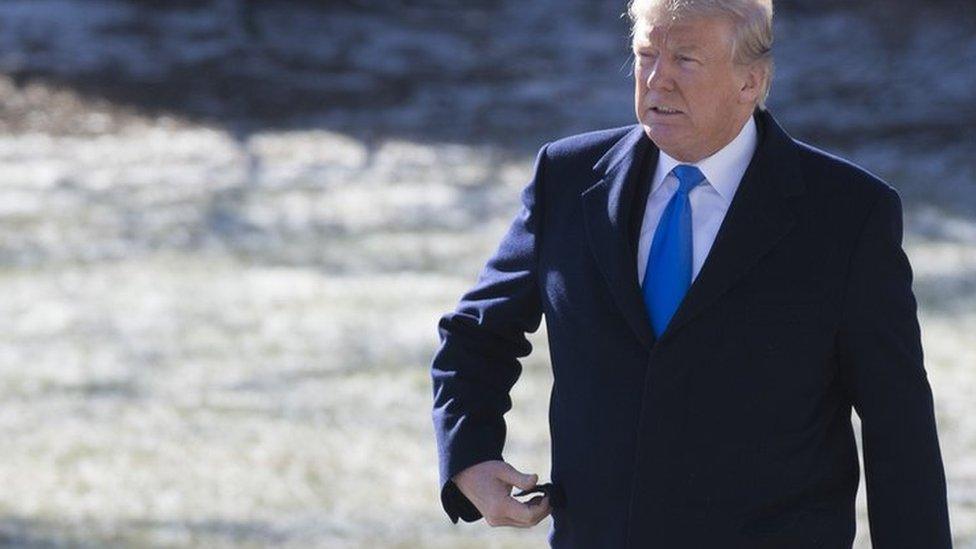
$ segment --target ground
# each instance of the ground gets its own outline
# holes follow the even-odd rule
[[[428,364],[437,344],[436,321],[470,285],[514,215],[537,148],[554,137],[633,122],[623,2],[478,0],[457,7],[454,2],[203,2],[9,0],[0,4],[0,321],[0,486],[0,545],[51,546],[511,547],[544,546],[549,519],[529,531],[450,522],[439,505]],[[920,12],[853,10],[843,3],[800,2],[777,13],[776,74],[770,108],[794,136],[856,161],[897,187],[905,203],[905,247],[914,269],[928,376],[934,392],[956,547],[976,549],[976,342],[976,107],[976,22],[971,5],[942,1]],[[547,408],[551,377],[543,325],[514,392],[505,457],[519,469],[549,479]],[[858,549],[869,547],[863,484],[859,498]]]

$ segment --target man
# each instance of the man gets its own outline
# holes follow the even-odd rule
[[[851,416],[852,406],[861,418],[871,538],[876,549],[951,547],[944,476],[930,389],[924,369],[910,264],[902,248],[901,197],[892,187],[859,167],[789,137],[763,106],[772,74],[772,6],[769,0],[632,0],[636,125],[575,135],[544,145],[537,156],[534,176],[521,195],[523,207],[475,285],[439,323],[441,345],[432,363],[433,417],[439,450],[442,504],[452,521],[485,519],[492,526],[531,527],[551,513],[550,546],[562,548],[835,548],[852,546],[859,469]],[[524,503],[511,496],[511,488],[532,489],[539,477],[518,471],[501,459],[510,391],[531,348],[524,335],[537,329],[545,314],[554,379],[550,404],[552,483],[542,495]]]

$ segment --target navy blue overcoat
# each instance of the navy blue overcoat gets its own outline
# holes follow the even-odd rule
[[[566,498],[552,513],[548,544],[559,549],[682,548],[850,548],[855,534],[855,498],[859,477],[858,456],[851,419],[852,407],[861,419],[871,536],[875,549],[938,549],[951,547],[944,475],[930,388],[924,367],[911,267],[902,247],[902,204],[896,190],[866,170],[790,137],[766,110],[755,111],[760,141],[703,266],[662,337],[654,336],[637,281],[635,227],[639,227],[643,201],[658,152],[639,125],[591,132],[547,143],[537,154],[533,176],[521,195],[521,209],[475,284],[437,324],[441,343],[432,361],[433,421],[439,455],[442,506],[452,520],[476,521],[482,515],[449,479],[476,462],[502,458],[511,389],[531,348],[524,334],[536,331],[545,315],[554,382],[550,396],[551,480]]]

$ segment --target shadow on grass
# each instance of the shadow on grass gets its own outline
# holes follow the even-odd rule
[[[70,547],[84,549],[111,547],[153,546],[174,544],[206,547],[208,544],[258,546],[272,546],[288,541],[289,534],[264,521],[237,521],[216,519],[180,521],[144,520],[121,521],[107,528],[103,525],[87,525],[83,522],[69,522],[8,516],[0,516],[0,546],[32,548],[36,549]]]
[[[0,50],[0,69],[20,90],[32,84],[71,90],[85,98],[151,116],[170,115],[187,121],[223,127],[239,137],[267,129],[321,128],[342,132],[368,144],[391,136],[418,142],[451,142],[509,147],[525,152],[554,137],[585,130],[632,123],[630,54],[624,3],[612,0],[521,3],[503,0],[480,0],[467,2],[348,0],[324,2],[307,1],[215,0],[209,2],[125,0],[83,6],[84,2],[37,2],[10,0],[0,7],[0,24],[10,31]],[[800,0],[776,6],[782,17],[800,19],[833,11],[845,17],[861,17],[886,39],[878,46],[899,57],[920,17],[935,23],[976,21],[976,9],[969,0],[938,0],[920,5],[873,1],[859,3]],[[30,127],[29,113],[8,108],[3,120],[11,129]],[[857,101],[874,96],[877,89],[825,87],[824,93],[852,93]],[[954,139],[964,126],[949,129],[936,122],[933,130]],[[813,134],[828,139],[845,139],[847,134]],[[65,131],[85,131],[62,120]]]

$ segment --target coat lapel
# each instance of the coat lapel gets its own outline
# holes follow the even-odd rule
[[[797,166],[795,144],[768,112],[757,110],[755,114],[759,131],[759,143],[699,274],[660,339],[665,340],[705,310],[728,290],[764,255],[772,249],[796,223],[789,197],[802,194],[804,187]],[[615,301],[640,341],[650,350],[656,343],[637,279],[635,251],[628,244],[626,215],[634,198],[641,154],[653,154],[649,173],[653,173],[658,150],[645,135],[641,126],[636,125],[592,167],[601,179],[582,193],[584,219],[591,248],[609,285]]]
[[[592,168],[599,180],[581,194],[584,222],[590,246],[617,305],[638,339],[648,348],[653,346],[655,338],[645,306],[637,278],[636,257],[629,243],[628,234],[627,214],[635,194],[642,155],[651,154],[649,170],[652,174],[658,152],[639,124],[636,125],[605,153]]]
[[[803,194],[804,187],[797,165],[798,160],[794,143],[767,111],[756,111],[757,127],[761,128],[760,141],[698,276],[690,288],[661,339],[665,339],[707,308],[727,291],[788,233],[795,224],[795,213],[788,197]]]

